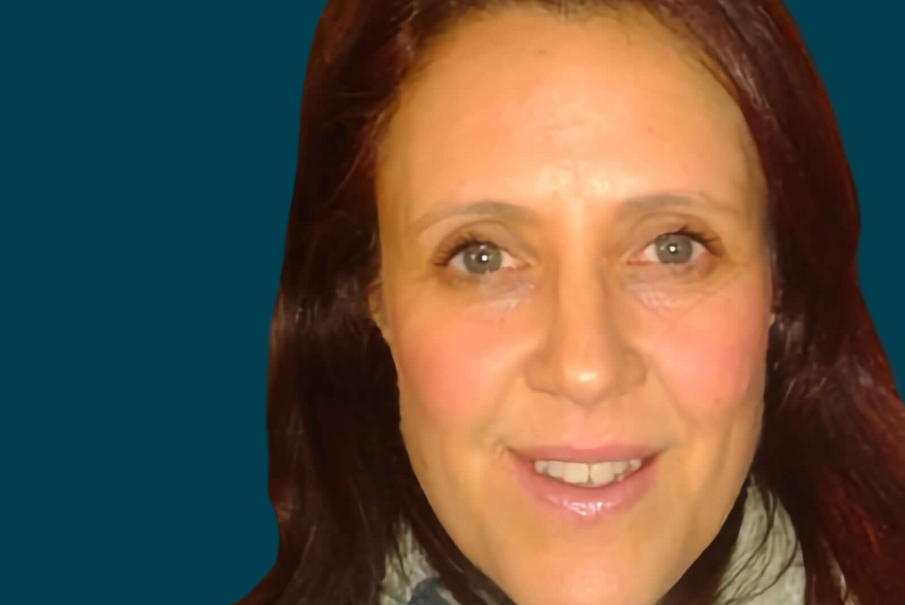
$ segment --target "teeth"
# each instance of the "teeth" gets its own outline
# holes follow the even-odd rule
[[[627,463],[619,462],[618,463],[608,464],[595,464],[590,467],[590,475],[593,482],[597,484],[608,484],[627,467]]]
[[[535,468],[537,472],[563,481],[570,484],[592,487],[598,487],[622,480],[639,468],[641,464],[641,459],[632,459],[624,461],[606,462],[591,464],[555,461],[535,461]]]
[[[563,480],[568,483],[577,484],[586,483],[588,480],[590,472],[590,468],[586,464],[569,462],[564,464],[564,473]]]

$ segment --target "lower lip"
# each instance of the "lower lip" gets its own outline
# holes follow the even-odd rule
[[[514,454],[516,476],[519,483],[527,492],[551,510],[585,522],[593,522],[629,509],[643,497],[652,486],[656,473],[658,456],[646,459],[640,468],[623,480],[600,487],[589,488],[573,486],[559,481],[535,471],[533,461]]]

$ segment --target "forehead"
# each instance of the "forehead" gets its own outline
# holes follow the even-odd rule
[[[755,150],[740,110],[728,92],[704,65],[690,44],[642,13],[569,22],[534,10],[514,9],[468,21],[456,28],[433,49],[426,69],[405,88],[382,145],[378,179],[378,199],[400,211],[400,220],[411,220],[435,203],[490,198],[543,206],[552,200],[594,200],[611,205],[621,199],[665,191],[689,191],[749,205],[760,179]]]

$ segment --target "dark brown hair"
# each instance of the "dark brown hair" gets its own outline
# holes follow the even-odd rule
[[[271,331],[267,427],[270,458],[269,490],[281,538],[275,566],[242,603],[246,605],[376,604],[387,555],[394,553],[396,533],[407,523],[452,594],[464,605],[509,601],[503,593],[464,557],[437,521],[412,471],[400,434],[395,370],[388,348],[366,311],[368,289],[378,275],[379,251],[373,176],[377,146],[400,89],[427,60],[428,45],[470,13],[528,4],[565,18],[628,5],[642,7],[696,42],[736,98],[753,136],[768,185],[768,208],[776,257],[777,317],[770,334],[763,434],[751,471],[772,515],[777,499],[790,515],[805,559],[807,605],[844,603],[843,584],[860,605],[889,605],[905,596],[905,408],[895,391],[890,369],[859,290],[856,271],[859,212],[855,189],[830,104],[790,15],[779,0],[329,0],[315,35],[303,93],[297,173],[287,232],[284,262]],[[713,603],[740,525],[745,495],[744,489],[722,531],[662,603]]]

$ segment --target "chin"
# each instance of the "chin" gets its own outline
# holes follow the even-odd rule
[[[639,561],[636,566],[624,560],[616,562],[610,559],[590,561],[586,558],[566,557],[551,553],[545,560],[524,560],[514,568],[511,559],[509,568],[503,573],[498,584],[515,603],[522,605],[655,605],[685,571],[679,570],[668,578],[645,577],[637,571],[651,562]]]
[[[607,605],[611,604],[626,605],[656,605],[662,595],[652,595],[649,586],[637,579],[629,583],[598,577],[584,577],[581,581],[558,580],[546,578],[540,583],[505,592],[519,605]]]

